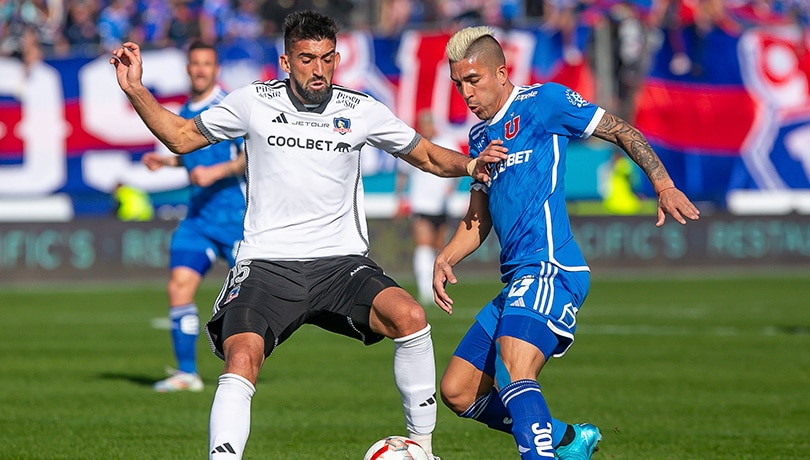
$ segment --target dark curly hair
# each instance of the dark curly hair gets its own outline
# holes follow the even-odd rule
[[[336,43],[337,39],[338,27],[334,19],[328,16],[309,10],[304,10],[291,13],[284,18],[283,31],[285,51],[290,49],[293,43],[304,40],[313,40],[318,41],[326,39]]]

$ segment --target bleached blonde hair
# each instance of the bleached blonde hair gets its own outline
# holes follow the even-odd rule
[[[450,62],[458,62],[465,58],[470,46],[477,40],[485,36],[489,36],[495,39],[495,29],[488,26],[476,26],[464,28],[458,31],[451,37],[446,46],[446,54]]]

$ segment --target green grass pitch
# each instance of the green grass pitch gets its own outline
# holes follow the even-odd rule
[[[794,459],[810,457],[810,274],[789,276],[661,277],[594,279],[589,297],[579,315],[577,341],[564,358],[551,361],[539,379],[554,416],[568,422],[595,422],[604,434],[596,459]],[[158,327],[166,315],[164,287],[160,284],[135,286],[2,288],[0,350],[0,459],[206,459],[208,414],[221,362],[209,352],[205,338],[199,341],[199,362],[207,389],[199,394],[156,394],[149,387],[173,361],[168,333]],[[262,373],[252,407],[252,429],[245,458],[274,460],[361,459],[368,445],[387,434],[404,434],[403,418],[391,371],[392,342],[386,341],[371,347],[306,326],[272,355]],[[518,459],[511,437],[459,418],[441,406],[434,440],[435,452],[445,460]],[[439,374],[477,310],[499,290],[500,284],[462,279],[450,290],[457,303],[453,317],[429,307]],[[218,286],[212,281],[199,292],[198,303],[205,318]]]

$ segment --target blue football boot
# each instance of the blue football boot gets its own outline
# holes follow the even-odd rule
[[[570,443],[556,449],[555,458],[562,460],[589,460],[598,448],[597,444],[601,439],[601,435],[598,428],[591,424],[584,423],[572,425],[575,432],[574,440]]]

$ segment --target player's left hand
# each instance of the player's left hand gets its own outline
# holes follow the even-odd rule
[[[490,142],[485,149],[481,152],[477,158],[477,162],[472,177],[477,180],[486,183],[489,181],[492,165],[498,163],[507,159],[507,148],[503,147],[503,141],[498,139],[497,139]]]
[[[446,283],[457,284],[457,279],[454,274],[451,265],[445,260],[438,256],[434,263],[434,273],[433,282],[434,300],[440,308],[449,314],[452,314],[452,310],[453,300],[447,293],[445,289]]]
[[[670,214],[676,220],[682,224],[687,224],[687,218],[694,221],[699,219],[700,212],[694,204],[678,189],[674,187],[664,189],[658,193],[658,219],[655,226],[660,227],[665,223],[666,214]]]

